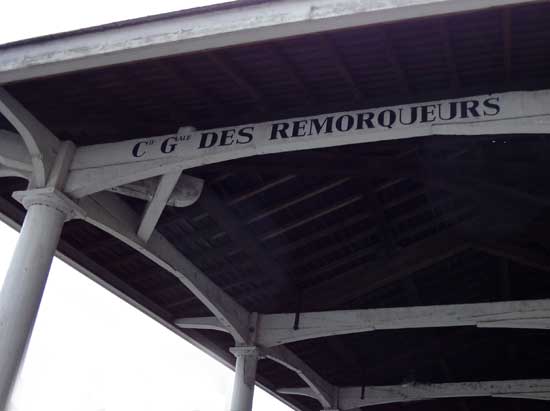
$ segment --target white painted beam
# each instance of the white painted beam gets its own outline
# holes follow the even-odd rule
[[[337,394],[337,388],[325,380],[313,370],[313,369],[286,347],[280,346],[264,349],[262,349],[262,355],[296,372],[301,379],[306,383],[313,393],[313,397],[320,401],[323,407],[328,409],[334,407]]]
[[[0,113],[11,123],[21,136],[30,154],[31,160],[33,167],[33,177],[35,186],[40,187],[45,186],[48,175],[55,161],[58,147],[60,143],[56,136],[52,133],[37,119],[3,88],[0,87]],[[6,138],[5,133],[2,137]],[[10,149],[13,151],[13,145]]]
[[[362,399],[362,387],[339,388],[339,407],[342,411],[367,406],[444,398],[485,397],[518,398],[536,399],[550,401],[550,379],[542,379],[540,380],[525,380],[491,381],[435,384],[408,384],[389,386],[368,386],[364,388],[364,395]]]
[[[181,131],[176,134],[80,147],[77,149],[66,187],[66,193],[78,198],[103,190],[170,172],[233,159],[258,155],[380,141],[437,135],[475,135],[548,133],[550,129],[550,90],[503,93],[421,103],[296,118],[201,131]]]
[[[187,175],[181,175],[166,203],[167,206],[178,207],[186,207],[196,202],[200,196],[204,185],[204,180]],[[151,201],[155,193],[157,182],[157,178],[151,178],[124,185],[111,188],[108,190],[122,195],[147,201]]]
[[[480,10],[509,5],[517,5],[532,2],[528,0],[387,0],[383,1],[361,0],[284,0],[275,2],[264,2],[217,10],[194,13],[169,14],[164,17],[137,20],[128,24],[116,24],[75,32],[61,36],[33,40],[3,48],[0,53],[0,84],[27,79],[155,58],[256,42],[396,21]]]
[[[215,330],[225,332],[230,332],[222,323],[218,318],[211,316],[213,317],[202,317],[180,318],[175,320],[174,323],[176,326],[182,329],[196,329]]]
[[[86,211],[85,220],[119,239],[175,276],[221,321],[238,343],[247,343],[249,338],[249,313],[214,283],[160,234],[155,230],[146,245],[136,234],[139,222],[139,218],[132,209],[113,193],[103,192],[82,199],[79,204]]]
[[[298,341],[324,337],[382,330],[463,326],[475,326],[481,328],[505,328],[550,329],[550,299],[484,303],[374,309],[309,312],[300,313],[298,327],[295,328],[295,313],[277,314],[258,314],[256,334],[256,343],[262,347],[272,347]],[[201,317],[176,319],[175,324],[182,328],[208,328],[229,332],[215,317]]]
[[[154,196],[148,203],[146,207],[139,226],[137,232],[138,237],[144,242],[148,241],[159,220],[168,200],[180,177],[183,170],[177,170],[160,177]]]
[[[300,313],[298,328],[294,329],[295,314],[263,314],[258,316],[257,342],[262,346],[269,347],[308,339],[381,330],[463,326],[474,326],[482,328],[515,328],[550,329],[550,299],[532,300],[485,303],[393,308],[312,312]]]
[[[20,135],[9,131],[0,129],[0,164],[8,168],[16,170],[31,172],[33,168],[32,161],[28,151]]]
[[[342,411],[359,409],[363,407],[386,404],[446,398],[484,397],[515,398],[550,401],[550,379],[541,379],[539,380],[521,380],[493,381],[429,384],[421,384],[411,383],[389,386],[342,387],[338,388],[338,409]],[[277,392],[281,394],[304,396],[316,398],[315,393],[308,387],[279,388]]]

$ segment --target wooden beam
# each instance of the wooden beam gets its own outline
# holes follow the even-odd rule
[[[386,57],[390,65],[391,69],[394,73],[398,82],[401,91],[405,96],[412,95],[411,91],[410,86],[407,79],[406,73],[398,57],[391,34],[387,28],[382,28],[382,37],[384,40],[386,51]]]
[[[152,199],[148,203],[145,209],[138,228],[137,233],[138,236],[142,241],[147,242],[152,234],[169,198],[171,195],[183,171],[181,170],[168,173],[160,177],[157,187]]]
[[[331,38],[326,34],[320,34],[320,43],[324,45],[326,49],[329,53],[332,59],[333,64],[335,65],[340,75],[349,88],[351,93],[356,101],[363,101],[365,98],[364,94],[361,89],[358,85],[353,76],[349,67],[334,44]]]
[[[0,129],[0,140],[2,143],[2,149],[0,152],[0,164],[7,168],[24,172],[32,172],[33,168],[31,157],[19,134],[6,130]]]
[[[532,0],[466,0],[462,1],[448,0],[387,0],[383,2],[344,0],[294,0],[274,3],[252,3],[243,5],[219,6],[198,12],[171,13],[159,18],[144,18],[124,23],[65,34],[62,42],[55,36],[3,47],[0,59],[0,83],[4,83],[132,62],[253,43],[311,34],[427,17],[482,10],[508,5],[528,3]],[[223,13],[218,8],[223,6]]]
[[[262,111],[266,111],[268,107],[266,100],[259,90],[236,69],[224,58],[218,53],[212,51],[207,53],[206,54],[208,60],[232,80],[237,85],[248,93],[252,100],[257,103]]]
[[[312,396],[318,400],[325,409],[333,408],[336,404],[337,391],[335,387],[320,376],[315,371],[288,348],[280,346],[261,350],[262,355],[296,372],[301,379],[304,380],[312,391]]]
[[[460,82],[458,74],[458,71],[451,41],[451,39],[446,17],[441,17],[438,22],[438,30],[442,41],[443,47],[444,52],[450,79],[450,87],[449,87],[452,92],[456,92],[460,86]]]
[[[202,179],[197,178],[187,175],[181,175],[166,203],[166,205],[174,207],[186,207],[197,201],[202,191],[204,183]],[[147,201],[151,201],[155,194],[158,183],[158,178],[154,178],[139,181],[111,188],[107,190],[122,195]]]
[[[504,69],[505,79],[507,83],[510,83],[512,79],[512,31],[511,24],[512,14],[510,8],[504,8],[502,11],[501,23],[502,31],[503,44],[504,54]]]
[[[531,249],[517,245],[500,242],[495,242],[479,240],[477,241],[472,241],[472,246],[473,248],[491,255],[506,259],[506,260],[511,261],[524,266],[529,267],[546,272],[550,272],[550,258],[546,255]]]
[[[359,268],[310,287],[304,291],[304,302],[308,308],[312,309],[330,306],[334,307],[369,293],[387,284],[407,277],[417,271],[421,270],[470,248],[469,243],[462,238],[462,234],[456,229],[449,229],[420,241],[413,245],[402,249],[399,255],[389,261],[378,264],[371,268]]]
[[[348,387],[339,389],[339,407],[342,411],[355,408],[385,404],[445,398],[486,397],[515,398],[534,399],[550,401],[550,380],[546,379],[539,380],[525,380],[491,381],[432,384],[407,384],[391,386],[373,386],[365,387],[365,396],[361,398],[362,387]]]
[[[21,136],[29,153],[33,167],[33,184],[37,187],[42,187],[46,185],[47,179],[55,161],[60,142],[58,138],[30,112],[10,94],[5,89],[0,86],[0,112],[13,126]]]
[[[238,244],[241,249],[245,250],[250,257],[262,271],[264,277],[270,279],[280,290],[280,292],[294,290],[294,286],[287,275],[264,247],[260,243],[254,234],[240,220],[217,196],[211,189],[205,187],[203,194],[199,200],[200,207],[208,213],[225,232]]]
[[[139,218],[131,208],[115,195],[111,193],[104,192],[82,199],[80,205],[86,212],[85,221],[90,223],[116,237],[175,276],[184,285],[229,329],[232,335],[238,343],[247,343],[250,335],[249,328],[249,313],[214,283],[160,234],[155,230],[146,245],[137,237],[136,232],[139,222]]]
[[[471,326],[482,328],[515,328],[550,329],[550,300],[527,300],[502,302],[393,308],[308,312],[300,312],[299,327],[295,327],[295,314],[259,314],[257,331],[257,342],[262,346],[267,347],[316,338],[384,330],[420,328]]]

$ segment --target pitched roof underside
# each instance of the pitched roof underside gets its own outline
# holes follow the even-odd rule
[[[507,135],[480,137],[430,137],[247,158],[193,169],[188,173],[204,179],[207,187],[198,202],[188,208],[166,208],[158,226],[159,231],[213,280],[249,311],[278,312],[480,302],[550,297],[550,233],[549,138],[545,135]],[[14,83],[5,87],[59,137],[84,145],[175,132],[181,124],[203,129],[304,115],[504,91],[550,88],[550,3],[540,3],[364,27],[151,60]],[[339,386],[536,378],[547,378],[550,367],[550,333],[531,330],[500,330],[453,327],[373,332],[292,343],[288,346],[329,382]],[[210,315],[207,309],[174,277],[122,243],[80,220],[65,224],[60,250],[167,321],[180,317]],[[374,410],[487,410],[548,409],[545,402],[480,398],[454,399],[370,407]],[[259,363],[260,380],[271,389],[304,385],[294,373],[266,359]],[[22,221],[23,211],[10,197],[12,190],[25,188],[22,180],[2,178],[0,211],[17,221]],[[214,331],[194,331],[191,336],[231,361],[226,350],[233,344],[230,336]],[[288,395],[287,399],[304,411],[320,409],[317,401]],[[137,211],[143,210],[144,202],[124,198]],[[0,117],[0,128],[11,128],[5,119]]]

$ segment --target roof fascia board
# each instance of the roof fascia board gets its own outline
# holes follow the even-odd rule
[[[360,0],[284,0],[240,7],[223,11],[213,11],[197,14],[172,17],[160,20],[137,22],[119,27],[99,27],[95,30],[67,34],[59,38],[38,39],[11,46],[0,47],[0,84],[130,62],[275,39],[416,18],[458,13],[533,2],[533,0],[388,0],[384,1]]]

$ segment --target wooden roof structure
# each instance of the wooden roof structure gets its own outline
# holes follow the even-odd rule
[[[184,173],[204,183],[197,201],[185,207],[166,206],[156,226],[159,235],[247,313],[290,313],[295,330],[308,312],[537,300],[550,298],[550,229],[549,134],[513,132],[481,135],[435,135],[245,157],[186,169]],[[171,134],[183,125],[205,130],[293,118],[499,93],[550,90],[550,1],[390,1],[378,10],[370,2],[326,1],[287,0],[278,2],[241,1],[0,46],[0,85],[60,139],[84,146]],[[326,336],[285,343],[286,351],[331,387],[414,386],[425,384],[550,379],[550,332],[545,327],[495,329],[454,323],[444,327],[402,328]],[[214,310],[174,272],[181,269],[159,261],[83,218],[66,222],[58,249],[62,256],[91,277],[171,329],[231,365],[233,336],[214,327],[186,327],[184,319],[211,318]],[[371,411],[490,410],[548,409],[548,402],[524,398],[468,395],[457,397],[364,406]],[[274,355],[258,363],[258,382],[300,411],[318,411],[317,399],[293,393],[305,386],[301,373],[281,364]],[[23,221],[24,209],[11,195],[27,187],[27,179],[8,175],[0,179],[0,209],[3,219],[17,225]],[[116,194],[123,207],[137,216],[147,211],[147,200]],[[0,129],[18,132],[6,116],[0,116]],[[191,33],[171,29],[188,21],[194,24]],[[225,35],[212,31],[234,18]],[[102,36],[114,40],[101,51]],[[132,29],[150,35],[135,39]],[[154,31],[165,26],[164,37]]]

